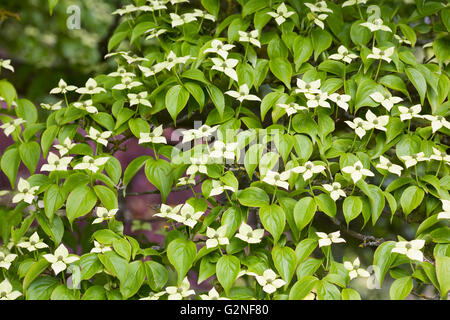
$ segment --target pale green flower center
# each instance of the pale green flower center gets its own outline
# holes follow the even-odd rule
[[[94,164],[95,160],[93,159],[91,159],[87,162],[90,164]]]
[[[248,232],[247,235],[248,238],[252,238],[253,235],[252,232]]]
[[[92,86],[88,86],[87,88],[88,90],[92,90],[95,88]]]
[[[307,167],[305,168],[309,170],[312,169],[312,165],[311,164],[308,164],[304,167]]]
[[[363,168],[359,165],[358,165],[356,166],[355,167],[356,170],[360,170]]]
[[[3,298],[7,296],[7,292],[3,291],[1,292],[0,293],[0,298]]]
[[[410,249],[412,248],[411,244],[407,243],[405,246],[405,248],[409,250]]]
[[[333,185],[333,190],[339,190],[339,187],[335,185],[334,187]]]
[[[59,261],[62,261],[64,257],[60,255],[60,256],[57,257],[58,262]]]

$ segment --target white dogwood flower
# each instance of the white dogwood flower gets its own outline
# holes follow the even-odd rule
[[[235,68],[239,61],[240,60],[234,59],[226,59],[224,60],[220,58],[211,58],[212,61],[214,65],[210,68],[224,73],[229,77],[235,81],[236,81],[237,83],[238,79],[237,73],[234,68]]]
[[[110,251],[112,251],[112,249],[111,247],[98,242],[94,240],[94,248],[91,249],[90,253],[104,253]]]
[[[210,239],[206,240],[206,247],[207,249],[214,248],[220,245],[227,245],[229,244],[229,240],[226,236],[227,228],[227,226],[221,226],[216,230],[212,228],[208,227],[207,228],[206,235]]]
[[[222,181],[218,180],[212,180],[212,188],[210,192],[209,197],[211,197],[216,196],[221,194],[226,190],[228,190],[232,192],[236,192],[236,190],[232,187],[225,184]]]
[[[342,5],[342,7],[351,6],[356,5],[363,4],[367,3],[368,0],[347,0],[349,1],[345,1]]]
[[[249,94],[250,91],[247,84],[244,84],[239,87],[239,91],[237,91],[229,90],[224,93],[236,99],[241,102],[245,100],[256,101],[262,101],[259,97],[255,95]]]
[[[424,246],[425,244],[425,240],[417,239],[418,240],[406,241],[402,241],[396,242],[395,246],[392,250],[391,252],[393,252],[401,254],[406,255],[409,259],[421,262],[423,262],[423,254],[421,250]]]
[[[259,34],[259,30],[252,30],[254,31],[247,32],[243,31],[239,31],[239,41],[242,42],[247,42],[252,44],[259,48],[261,47],[260,41],[258,40]]]
[[[376,165],[376,168],[378,168],[386,170],[390,172],[399,176],[401,176],[401,173],[403,169],[404,168],[400,166],[392,163],[390,160],[381,155],[380,158],[380,163]]]
[[[109,77],[129,77],[131,78],[136,76],[134,73],[130,72],[128,72],[124,67],[120,66],[119,66],[116,71],[108,74]]]
[[[183,131],[183,139],[182,143],[188,142],[193,140],[196,139],[201,139],[205,138],[208,139],[217,130],[218,126],[211,127],[207,125],[203,125],[197,129],[192,129]]]
[[[163,10],[167,9],[167,6],[165,6],[165,3],[167,3],[167,1],[157,0],[148,0],[149,4],[153,11],[156,11]]]
[[[0,284],[0,300],[14,300],[21,296],[23,294],[16,290],[13,291],[13,288],[8,279],[4,279]]]
[[[366,57],[369,59],[384,60],[389,63],[393,60],[390,58],[394,53],[394,51],[395,47],[391,47],[384,50],[378,49],[380,48],[373,47],[372,51],[373,52]]]
[[[325,166],[321,165],[316,165],[312,162],[311,161],[307,161],[303,166],[297,166],[291,169],[291,171],[296,173],[299,174],[303,174],[303,179],[306,181],[310,179],[313,175],[321,172],[325,170]]]
[[[179,287],[175,286],[168,286],[165,291],[168,295],[168,300],[182,300],[182,299],[195,294],[195,291],[190,289],[190,283],[188,279],[188,277],[185,277]]]
[[[441,151],[438,149],[434,147],[432,147],[433,153],[429,158],[438,161],[443,161],[450,162],[450,156],[445,152]]]
[[[283,1],[283,3],[280,4],[276,10],[276,12],[267,12],[267,14],[274,18],[277,24],[280,25],[284,23],[288,18],[294,14],[296,13],[292,11],[288,11],[287,7],[286,6]]]
[[[3,129],[5,135],[8,136],[12,133],[18,128],[20,128],[20,124],[21,125],[27,121],[21,118],[16,118],[18,119],[11,120],[11,121],[0,126],[0,129]]]
[[[175,53],[172,51],[170,51],[165,61],[160,64],[166,69],[170,71],[175,65],[180,64],[185,64],[191,57],[190,55],[179,57],[177,57]]]
[[[58,94],[60,93],[65,94],[70,91],[74,91],[78,88],[75,86],[71,85],[67,85],[67,83],[62,79],[60,79],[58,85],[58,87],[54,88],[50,91],[50,94]]]
[[[373,129],[377,129],[382,131],[386,131],[386,125],[388,124],[389,120],[389,116],[387,115],[379,116],[377,117],[372,111],[368,110],[366,114],[366,126],[367,130]]]
[[[73,157],[64,157],[60,158],[56,155],[54,153],[50,152],[48,155],[48,163],[43,165],[41,168],[41,171],[46,171],[50,172],[55,171],[67,171],[67,168],[71,161],[72,161]]]
[[[110,219],[114,218],[117,213],[119,210],[118,208],[109,210],[107,208],[101,207],[97,207],[96,214],[97,218],[92,222],[92,224],[96,224],[101,223],[104,221],[110,220]]]
[[[126,55],[121,56],[125,59],[128,64],[133,64],[137,62],[148,62],[149,60],[149,59],[141,57],[139,57],[135,55],[132,56]]]
[[[141,132],[140,134],[140,138],[138,142],[139,144],[146,143],[167,144],[167,140],[163,135],[162,137],[163,131],[163,126],[161,125],[155,128],[154,128],[152,132],[146,133]]]
[[[419,162],[425,161],[429,161],[429,158],[425,157],[425,155],[423,152],[419,152],[419,153],[414,154],[411,156],[402,156],[399,158],[403,160],[404,162],[405,160],[405,166],[408,168],[415,165]]]
[[[324,1],[319,1],[314,4],[310,3],[305,3],[305,7],[306,6],[313,12],[324,12],[333,13],[333,10],[329,9],[326,2]]]
[[[242,222],[239,228],[239,232],[234,236],[250,244],[260,243],[262,238],[264,234],[264,229],[255,229],[253,230],[249,225],[244,222]]]
[[[277,106],[285,110],[287,115],[290,116],[293,114],[297,113],[299,111],[303,110],[307,110],[307,108],[296,103],[292,102],[288,104],[282,104],[284,103],[277,104]]]
[[[437,218],[438,220],[443,219],[450,219],[450,200],[447,200],[441,199],[442,205],[442,209],[443,211],[439,213],[438,214]]]
[[[353,60],[358,58],[358,55],[355,54],[350,52],[349,51],[345,46],[341,45],[338,49],[338,53],[330,55],[329,58],[330,59],[334,60],[343,61],[347,63],[348,64],[350,64],[352,61]]]
[[[0,59],[0,72],[2,68],[4,69],[11,70],[9,71],[14,72],[14,68],[11,64],[11,60],[9,59],[5,59],[7,60]]]
[[[121,83],[117,84],[111,88],[114,90],[123,90],[127,89],[129,90],[135,87],[137,87],[143,85],[142,82],[138,81],[133,81],[133,79],[129,77],[126,76],[121,78]]]
[[[29,204],[30,204],[34,201],[35,195],[39,188],[39,186],[37,186],[31,187],[29,182],[26,180],[22,178],[21,177],[18,183],[18,190],[19,192],[13,197],[12,201],[13,203],[17,203],[23,201]]]
[[[263,276],[258,275],[255,277],[259,285],[263,287],[263,291],[269,294],[270,294],[274,293],[277,289],[285,285],[286,283],[283,279],[278,279],[278,275],[271,269],[267,269],[263,272]]]
[[[209,156],[203,155],[199,158],[191,157],[190,160],[191,164],[188,168],[187,167],[186,174],[191,176],[196,174],[198,172],[205,174],[207,174],[207,169],[206,165],[208,162],[208,157]]]
[[[158,63],[150,67],[146,67],[139,65],[138,66],[138,67],[146,78],[153,76],[165,69],[165,65],[162,61],[161,63]]]
[[[41,108],[52,111],[60,110],[62,107],[62,101],[60,101],[54,104],[48,104],[42,103],[40,104]]]
[[[163,292],[156,293],[150,292],[149,296],[147,297],[141,298],[138,300],[159,300],[159,299],[162,295],[166,294],[166,291],[161,291]]]
[[[353,262],[347,261],[344,262],[344,267],[349,271],[349,275],[350,279],[351,280],[359,276],[360,277],[365,277],[365,278],[370,276],[370,273],[366,270],[362,268],[360,268],[360,262],[359,258],[356,258]]]
[[[364,168],[364,167],[361,162],[362,161],[357,161],[354,165],[350,166],[345,166],[347,167],[342,168],[342,172],[349,174],[350,174],[353,181],[355,183],[365,176],[374,176],[374,174],[369,170]]]
[[[204,213],[205,212],[199,211],[195,212],[195,209],[190,204],[186,203],[182,207],[179,213],[171,215],[172,219],[189,227],[192,228],[197,224],[199,219],[201,218]]]
[[[62,144],[54,145],[54,149],[55,148],[60,151],[59,152],[61,156],[65,156],[64,155],[69,153],[72,148],[77,144],[73,143],[69,137],[66,137],[66,138]]]
[[[193,16],[195,15],[189,13],[180,15],[174,13],[170,13],[171,22],[172,28],[186,24],[197,20],[196,16]]]
[[[307,107],[310,108],[316,108],[320,106],[326,108],[331,108],[330,102],[326,101],[330,98],[326,92],[320,92],[316,94],[305,93],[305,97],[307,98]]]
[[[99,170],[99,167],[105,164],[109,159],[109,157],[103,157],[95,159],[89,156],[85,156],[82,158],[82,162],[76,165],[75,164],[74,170],[89,170],[95,173]]]
[[[395,104],[397,104],[404,100],[400,97],[392,96],[388,91],[386,95],[382,93],[377,91],[377,92],[370,94],[370,96],[374,101],[379,103],[385,108],[389,111],[390,111]]]
[[[336,201],[341,197],[346,197],[346,193],[341,189],[341,184],[338,182],[334,182],[331,184],[323,184],[324,189],[330,193],[330,197],[335,201]]]
[[[212,158],[219,159],[225,158],[226,159],[234,160],[236,156],[236,152],[238,145],[237,143],[225,143],[220,140],[216,140],[213,144],[210,150],[209,156]]]
[[[268,184],[286,189],[287,191],[289,188],[289,184],[287,181],[292,173],[289,171],[285,171],[281,173],[276,172],[269,170],[268,170],[262,181],[267,183]]]
[[[360,139],[362,139],[363,136],[365,136],[367,130],[370,130],[370,125],[367,124],[367,121],[366,121],[361,118],[357,117],[350,121],[346,120],[345,122],[349,127],[353,129]]]
[[[98,94],[102,92],[106,93],[106,90],[103,88],[98,86],[97,82],[92,78],[89,78],[86,83],[85,86],[77,89],[76,92],[82,94],[88,94],[92,95],[94,94]]]
[[[336,103],[338,107],[339,107],[347,111],[349,106],[348,103],[351,99],[351,97],[350,95],[334,93],[328,96],[329,100],[330,100]]]
[[[321,80],[319,79],[314,81],[308,82],[306,82],[301,79],[297,78],[297,88],[295,89],[295,93],[299,93],[318,94],[322,92],[320,89],[321,85]]]
[[[111,13],[114,15],[118,15],[117,14],[121,16],[125,14],[129,14],[138,11],[138,8],[133,5],[129,4],[131,5],[126,5],[125,7],[118,9]]]
[[[207,296],[206,294],[200,294],[201,299],[204,300],[231,300],[228,298],[224,297],[220,297],[220,296],[216,289],[214,287],[208,292]]]
[[[392,32],[392,30],[387,26],[386,26],[381,18],[376,18],[378,19],[374,19],[373,22],[369,22],[361,23],[360,25],[370,29],[371,32],[379,31],[379,30],[388,32]]]
[[[407,39],[396,34],[395,33],[394,37],[399,43],[400,44],[404,44],[411,45],[411,41],[410,41]]]
[[[172,218],[173,215],[178,215],[179,212],[183,205],[181,204],[174,206],[176,207],[172,207],[170,206],[165,204],[161,204],[161,206],[159,212],[153,215],[162,218]]]
[[[0,268],[5,268],[3,269],[9,270],[10,267],[12,262],[17,258],[17,254],[10,254],[12,253],[6,254],[1,251],[0,252]]]
[[[430,121],[431,121],[432,131],[434,133],[443,127],[450,129],[450,122],[448,121],[442,116],[425,115],[422,117]]]
[[[313,14],[313,22],[322,29],[326,28],[323,21],[329,16],[326,14],[321,14],[317,15]]]
[[[216,19],[217,18],[213,15],[212,15],[205,11],[198,9],[194,9],[194,10],[191,14],[195,17],[204,19],[209,20],[214,22]]]
[[[46,248],[49,246],[48,245],[44,243],[42,239],[40,239],[38,233],[36,232],[34,232],[30,237],[28,241],[23,241],[18,243],[17,246],[23,248],[27,249],[30,252],[40,249]]]
[[[340,231],[337,231],[329,234],[327,234],[323,232],[316,232],[316,235],[320,238],[318,242],[319,243],[319,247],[328,246],[329,246],[333,243],[345,243],[346,241],[342,238],[340,238]]]
[[[213,39],[211,43],[211,47],[206,49],[203,53],[205,54],[210,53],[215,53],[219,55],[224,59],[226,59],[228,55],[228,51],[229,51],[236,46],[235,45],[229,44],[225,44],[221,41],[217,39]]]
[[[195,176],[189,176],[187,177],[182,177],[178,179],[178,184],[177,182],[176,186],[181,186],[190,184],[191,185],[196,185]]]
[[[87,137],[105,146],[106,147],[108,143],[108,141],[107,139],[112,136],[113,132],[111,131],[107,131],[101,132],[93,127],[90,127],[89,132],[86,136]]]
[[[422,118],[422,116],[420,116],[421,109],[421,105],[419,104],[409,107],[399,106],[398,109],[400,113],[400,117],[401,121],[411,120],[413,118]]]
[[[47,260],[47,261],[51,263],[51,267],[55,273],[55,275],[59,274],[60,272],[65,270],[67,267],[67,265],[72,263],[80,259],[78,256],[69,253],[66,247],[62,244],[60,244],[60,246],[55,250],[54,254],[46,254],[42,256]]]
[[[93,101],[90,99],[88,100],[87,100],[79,102],[74,102],[73,105],[76,108],[87,112],[91,114],[96,114],[98,113],[98,109],[93,105]]]
[[[151,40],[149,39],[157,38],[161,35],[167,32],[167,29],[161,28],[162,29],[152,28],[144,32],[144,34],[148,34],[148,37],[147,35],[146,40]]]

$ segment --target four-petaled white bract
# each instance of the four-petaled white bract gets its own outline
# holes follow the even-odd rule
[[[248,242],[246,243],[252,244],[261,242],[261,240],[264,234],[264,229],[257,229],[253,230],[251,226],[250,226],[244,222],[239,226],[239,231],[235,236],[243,241]]]
[[[0,252],[0,268],[6,269],[7,270],[10,268],[11,264],[18,256],[19,255],[10,253],[6,254],[1,251]]]
[[[341,184],[338,182],[334,182],[331,184],[323,184],[324,189],[330,193],[330,197],[335,201],[336,201],[341,197],[346,197],[346,195],[345,191],[341,189]]]
[[[359,276],[359,277],[363,277],[365,278],[370,276],[370,273],[366,270],[362,268],[360,268],[360,262],[359,258],[357,258],[352,262],[348,261],[344,261],[344,267],[349,271],[349,275],[350,279],[351,280]]]
[[[46,171],[50,172],[55,171],[67,171],[68,166],[72,160],[74,158],[72,157],[64,157],[60,158],[56,155],[54,153],[50,152],[48,156],[48,164],[44,164],[41,168],[41,171]]]
[[[168,300],[182,300],[182,299],[190,296],[195,294],[194,290],[190,289],[190,283],[187,277],[185,277],[179,287],[174,286],[170,286],[166,287],[165,291],[168,295]]]
[[[348,64],[350,64],[352,61],[353,60],[358,58],[358,55],[355,54],[350,52],[349,51],[345,46],[341,45],[338,49],[338,53],[330,55],[328,59],[343,61]]]
[[[17,187],[19,192],[13,197],[12,201],[13,203],[17,203],[23,201],[29,204],[31,204],[35,198],[35,193],[39,190],[39,186],[37,186],[31,187],[30,183],[26,180],[22,178],[20,178],[18,183],[18,187]]]
[[[200,217],[202,217],[204,213],[203,211],[196,211],[193,206],[189,205],[191,204],[185,203],[182,207],[180,211],[175,214],[170,214],[170,218],[191,228],[195,228],[194,227],[199,221]]]
[[[104,165],[109,159],[109,157],[102,157],[95,159],[89,156],[85,156],[82,158],[82,162],[74,166],[74,170],[89,170],[95,173],[100,169],[100,167]]]
[[[235,45],[223,43],[221,40],[215,39],[211,41],[211,47],[206,49],[203,53],[205,54],[210,53],[215,53],[222,57],[224,59],[226,59],[228,55],[229,51],[235,47]]]
[[[76,92],[82,94],[86,94],[93,95],[101,93],[106,93],[106,89],[103,88],[98,86],[97,82],[92,78],[89,78],[85,85],[85,87],[83,87],[76,89]]]
[[[220,245],[228,245],[230,240],[226,237],[227,227],[226,225],[220,227],[216,230],[212,228],[208,227],[207,228],[206,235],[209,239],[206,240],[206,248],[209,248],[208,249],[217,247]]]
[[[20,128],[20,125],[24,124],[27,121],[21,118],[18,118],[11,121],[0,126],[0,129],[3,129],[5,135],[8,136],[12,133],[18,128]]]
[[[0,300],[14,300],[21,296],[23,294],[16,290],[13,290],[13,288],[11,284],[8,279],[4,279],[1,283],[0,281]]]
[[[216,289],[214,287],[207,293],[209,294],[200,294],[200,298],[203,300],[231,300],[228,298],[224,297],[220,297],[220,296]]]
[[[376,19],[374,19],[373,22],[369,22],[361,23],[360,25],[365,27],[369,29],[372,32],[379,31],[392,32],[392,31],[388,26],[384,25],[384,23],[382,19],[378,18]]]
[[[80,259],[77,255],[69,254],[69,252],[66,247],[62,244],[60,244],[60,245],[54,252],[54,254],[46,254],[42,256],[47,260],[47,261],[51,263],[51,267],[56,275],[65,270],[66,270],[67,266],[68,265]]]
[[[42,241],[39,236],[37,232],[34,232],[30,237],[28,241],[19,242],[17,245],[19,247],[24,248],[31,252],[40,249],[48,248],[48,245]]]
[[[402,241],[396,242],[395,246],[392,250],[392,253],[393,252],[405,255],[410,259],[416,261],[423,262],[423,254],[421,250],[424,246],[425,244],[425,240],[421,239],[415,239],[417,240],[407,241]]]
[[[340,231],[337,231],[329,234],[327,234],[323,232],[316,232],[316,234],[319,238],[318,243],[320,248],[321,247],[325,246],[329,246],[333,243],[344,243],[346,242],[345,239],[341,238],[340,235]]]
[[[372,53],[367,56],[368,59],[371,59],[384,60],[389,63],[393,60],[390,58],[394,53],[395,47],[390,47],[386,49],[383,50],[375,47],[372,48]]]
[[[289,11],[284,3],[281,3],[278,7],[276,11],[277,12],[267,12],[267,14],[274,18],[275,18],[276,23],[279,25],[283,24],[286,20],[286,19],[295,14],[295,12],[291,11]]]
[[[300,166],[297,166],[291,169],[292,172],[299,174],[303,174],[303,179],[306,181],[310,179],[313,175],[321,172],[325,170],[325,166],[321,165],[317,165],[310,161],[307,161],[304,165]]]
[[[163,132],[163,128],[162,125],[159,126],[153,129],[153,131],[148,133],[142,132],[140,134],[139,144],[146,143],[166,144],[167,142],[166,137],[162,136]]]
[[[450,219],[450,200],[447,200],[441,199],[442,205],[442,209],[443,211],[438,213],[437,219],[439,220],[442,219]]]
[[[95,224],[100,223],[104,221],[112,219],[116,214],[119,210],[118,208],[113,209],[109,210],[107,208],[101,207],[97,207],[96,213],[97,217],[92,223]]]
[[[374,176],[374,174],[369,170],[364,168],[363,164],[358,160],[355,164],[351,166],[347,166],[343,168],[342,167],[342,172],[349,174],[350,174],[353,181],[355,183],[361,179],[365,176]]]
[[[386,95],[382,93],[377,91],[369,95],[375,101],[379,103],[389,111],[391,110],[394,105],[399,103],[399,102],[403,101],[403,98],[395,96],[392,96],[388,91]]]
[[[263,291],[264,291],[269,294],[270,294],[274,293],[277,289],[285,285],[286,283],[285,281],[281,279],[277,279],[278,275],[271,269],[266,269],[263,273],[263,275],[258,275],[255,277],[259,285],[263,287]]]

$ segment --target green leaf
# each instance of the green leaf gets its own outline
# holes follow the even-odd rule
[[[15,184],[16,178],[20,163],[20,156],[18,148],[11,148],[4,152],[2,158],[1,156],[0,166],[2,170],[8,178],[10,182],[12,190],[13,189],[15,189]]]
[[[59,0],[48,0],[49,7],[49,11],[50,15],[53,15],[53,11],[56,5],[58,4]]]
[[[307,37],[297,36],[295,40],[293,46],[294,58],[295,70],[299,70],[303,63],[309,60],[313,52],[313,45],[311,39]]]
[[[177,238],[169,243],[167,250],[167,256],[170,262],[175,268],[177,272],[178,276],[178,285],[181,284],[186,274],[190,269],[195,258],[197,253],[197,249],[194,243],[185,239],[181,238]]]
[[[224,113],[225,107],[225,98],[221,90],[215,86],[211,85],[207,85],[206,88],[210,97],[216,108],[219,113],[220,117],[222,118]]]
[[[103,269],[103,266],[101,262],[95,253],[87,253],[89,254],[84,254],[80,259],[79,265],[81,269],[81,280],[89,280],[101,270]]]
[[[100,201],[102,202],[103,206],[109,210],[116,209],[118,208],[118,197],[115,191],[113,191],[107,187],[102,185],[95,185],[94,188],[95,193]]]
[[[260,218],[263,225],[265,229],[271,233],[274,238],[274,243],[277,243],[284,229],[286,223],[286,219],[285,214],[282,208],[275,204],[270,205],[264,205],[260,208],[259,213]]]
[[[147,160],[151,159],[151,157],[149,156],[141,156],[137,158],[136,158],[129,164],[125,170],[123,180],[124,187],[128,186],[128,185],[141,168],[143,167]]]
[[[265,191],[257,187],[250,187],[243,190],[238,191],[237,195],[238,199],[239,202],[243,205],[249,207],[261,207],[269,203],[269,197]]]
[[[167,283],[168,279],[168,272],[165,266],[157,262],[153,261],[149,260],[151,261],[145,261],[144,264],[146,268],[147,280],[151,288],[155,291],[159,290]]]
[[[131,297],[137,293],[142,285],[145,279],[146,275],[145,269],[142,261],[134,261],[127,265],[126,273],[127,275],[124,280],[120,284],[120,292],[125,300]]]
[[[44,276],[40,277],[31,283],[26,291],[26,300],[50,300],[51,295],[54,289],[59,285],[59,281],[53,277]]]
[[[389,291],[390,297],[393,300],[403,300],[408,296],[411,291],[413,287],[413,282],[412,277],[408,276],[407,277],[403,277],[398,279],[393,282],[391,286]]]
[[[289,300],[302,300],[311,293],[311,292],[316,285],[318,281],[318,279],[312,276],[307,276],[296,282],[292,287],[289,293]]]
[[[242,11],[242,16],[244,17],[255,12],[260,10],[260,9],[264,8],[268,5],[267,0],[249,0],[251,1],[247,1],[243,6]]]
[[[17,93],[14,87],[14,86],[4,79],[0,81],[0,96],[5,100],[8,107],[11,107],[13,102],[17,97]]]
[[[342,300],[361,300],[361,297],[359,293],[355,290],[351,288],[346,288],[342,290],[341,294]]]
[[[320,194],[314,198],[320,210],[332,218],[334,218],[336,214],[337,210],[336,203],[328,194],[324,193]]]
[[[435,54],[437,58],[440,63],[444,63],[446,61],[450,60],[450,35],[449,37],[447,33],[447,36],[436,39],[433,43],[433,47]]]
[[[350,37],[353,42],[357,45],[362,46],[364,46],[369,42],[373,35],[371,31],[366,27],[359,25],[362,23],[367,21],[358,20],[352,24],[350,31]]]
[[[315,239],[307,238],[298,243],[298,244],[295,251],[297,257],[297,261],[299,264],[303,262],[308,258],[318,245],[318,241]]]
[[[424,197],[424,191],[416,186],[411,186],[404,190],[400,199],[400,203],[402,208],[405,215],[406,216],[408,215],[415,209],[420,205]]]
[[[299,230],[300,231],[304,228],[311,222],[313,218],[317,208],[317,204],[316,203],[312,197],[305,197],[299,200],[294,208],[294,218],[297,226]]]
[[[72,290],[71,290],[65,285],[60,285],[54,289],[51,295],[50,300],[76,300],[75,294],[74,294]]]
[[[269,67],[272,73],[288,87],[288,89],[291,89],[291,83],[290,85],[292,74],[292,68],[290,63],[287,59],[280,57],[276,57],[278,58],[272,59],[269,62]]]
[[[220,0],[201,0],[201,3],[206,10],[210,13],[217,17],[219,12],[220,6]]]
[[[67,211],[67,216],[71,224],[75,219],[84,215],[88,213],[93,209],[97,202],[97,197],[94,191],[90,188],[86,186],[80,186],[75,189],[69,194],[66,205]]]
[[[236,279],[239,273],[240,269],[240,261],[237,257],[230,255],[225,255],[220,258],[217,262],[216,267],[216,271],[217,279],[224,289],[227,296],[230,294],[230,290]]]
[[[275,246],[272,251],[272,257],[276,268],[282,279],[286,282],[286,287],[290,282],[295,272],[297,264],[297,257],[295,251],[288,247],[281,247]]]
[[[382,286],[383,281],[386,274],[393,262],[395,258],[391,253],[392,249],[396,246],[394,241],[388,241],[381,244],[376,250],[374,254],[374,259],[373,263],[378,268],[374,268],[376,280],[378,280],[378,286]]]
[[[354,196],[350,196],[346,198],[345,199],[343,203],[343,211],[344,215],[347,225],[361,213],[363,205],[361,200],[360,197]]]
[[[177,116],[183,109],[186,105],[189,99],[189,91],[180,85],[175,85],[168,90],[165,97],[165,103],[167,110],[171,116],[174,122],[176,126],[176,120]]]
[[[42,258],[41,259],[37,261],[30,267],[25,276],[23,282],[23,290],[26,291],[27,289],[34,280],[50,265],[49,263],[46,259]]]
[[[132,43],[136,41],[142,34],[148,30],[149,30],[156,27],[155,23],[146,21],[147,22],[142,22],[135,25],[132,32],[130,43]]]
[[[58,185],[54,184],[53,183],[46,191],[44,195],[44,206],[45,214],[51,222],[55,213],[55,212],[63,206],[66,199],[66,195],[62,192],[62,190]]]
[[[419,94],[421,102],[423,105],[426,94],[427,88],[427,84],[425,79],[422,73],[411,67],[407,67],[405,71],[408,78],[414,86]]]
[[[161,193],[162,202],[165,202],[167,197],[171,190],[173,182],[172,172],[172,168],[170,163],[162,159],[155,160],[151,158],[147,160],[145,167],[145,173],[147,178]]]
[[[27,121],[26,125],[28,125],[36,122],[38,118],[38,115],[37,110],[34,104],[30,101],[26,99],[19,99],[17,102],[17,106],[15,109],[17,116]]]
[[[84,293],[81,299],[82,300],[105,300],[107,299],[106,294],[106,289],[102,286],[98,285],[94,285],[94,286],[89,287]]]
[[[436,256],[436,274],[438,282],[439,282],[440,288],[441,297],[446,297],[450,289],[450,257],[442,256]]]
[[[130,260],[131,256],[131,246],[129,242],[125,239],[115,239],[112,244],[114,249],[117,253],[128,261]]]
[[[331,46],[332,42],[332,38],[331,34],[327,31],[319,28],[314,28],[311,33],[312,47],[313,45],[314,51],[314,60],[316,61],[320,54]]]
[[[107,271],[119,279],[120,283],[125,282],[127,277],[127,268],[128,264],[126,260],[118,255],[112,251],[108,251],[98,255],[98,257],[103,265]]]
[[[53,125],[48,127],[47,128],[43,133],[41,137],[41,145],[43,153],[43,155],[46,159],[49,150],[52,145],[58,134],[59,128],[57,125]]]

